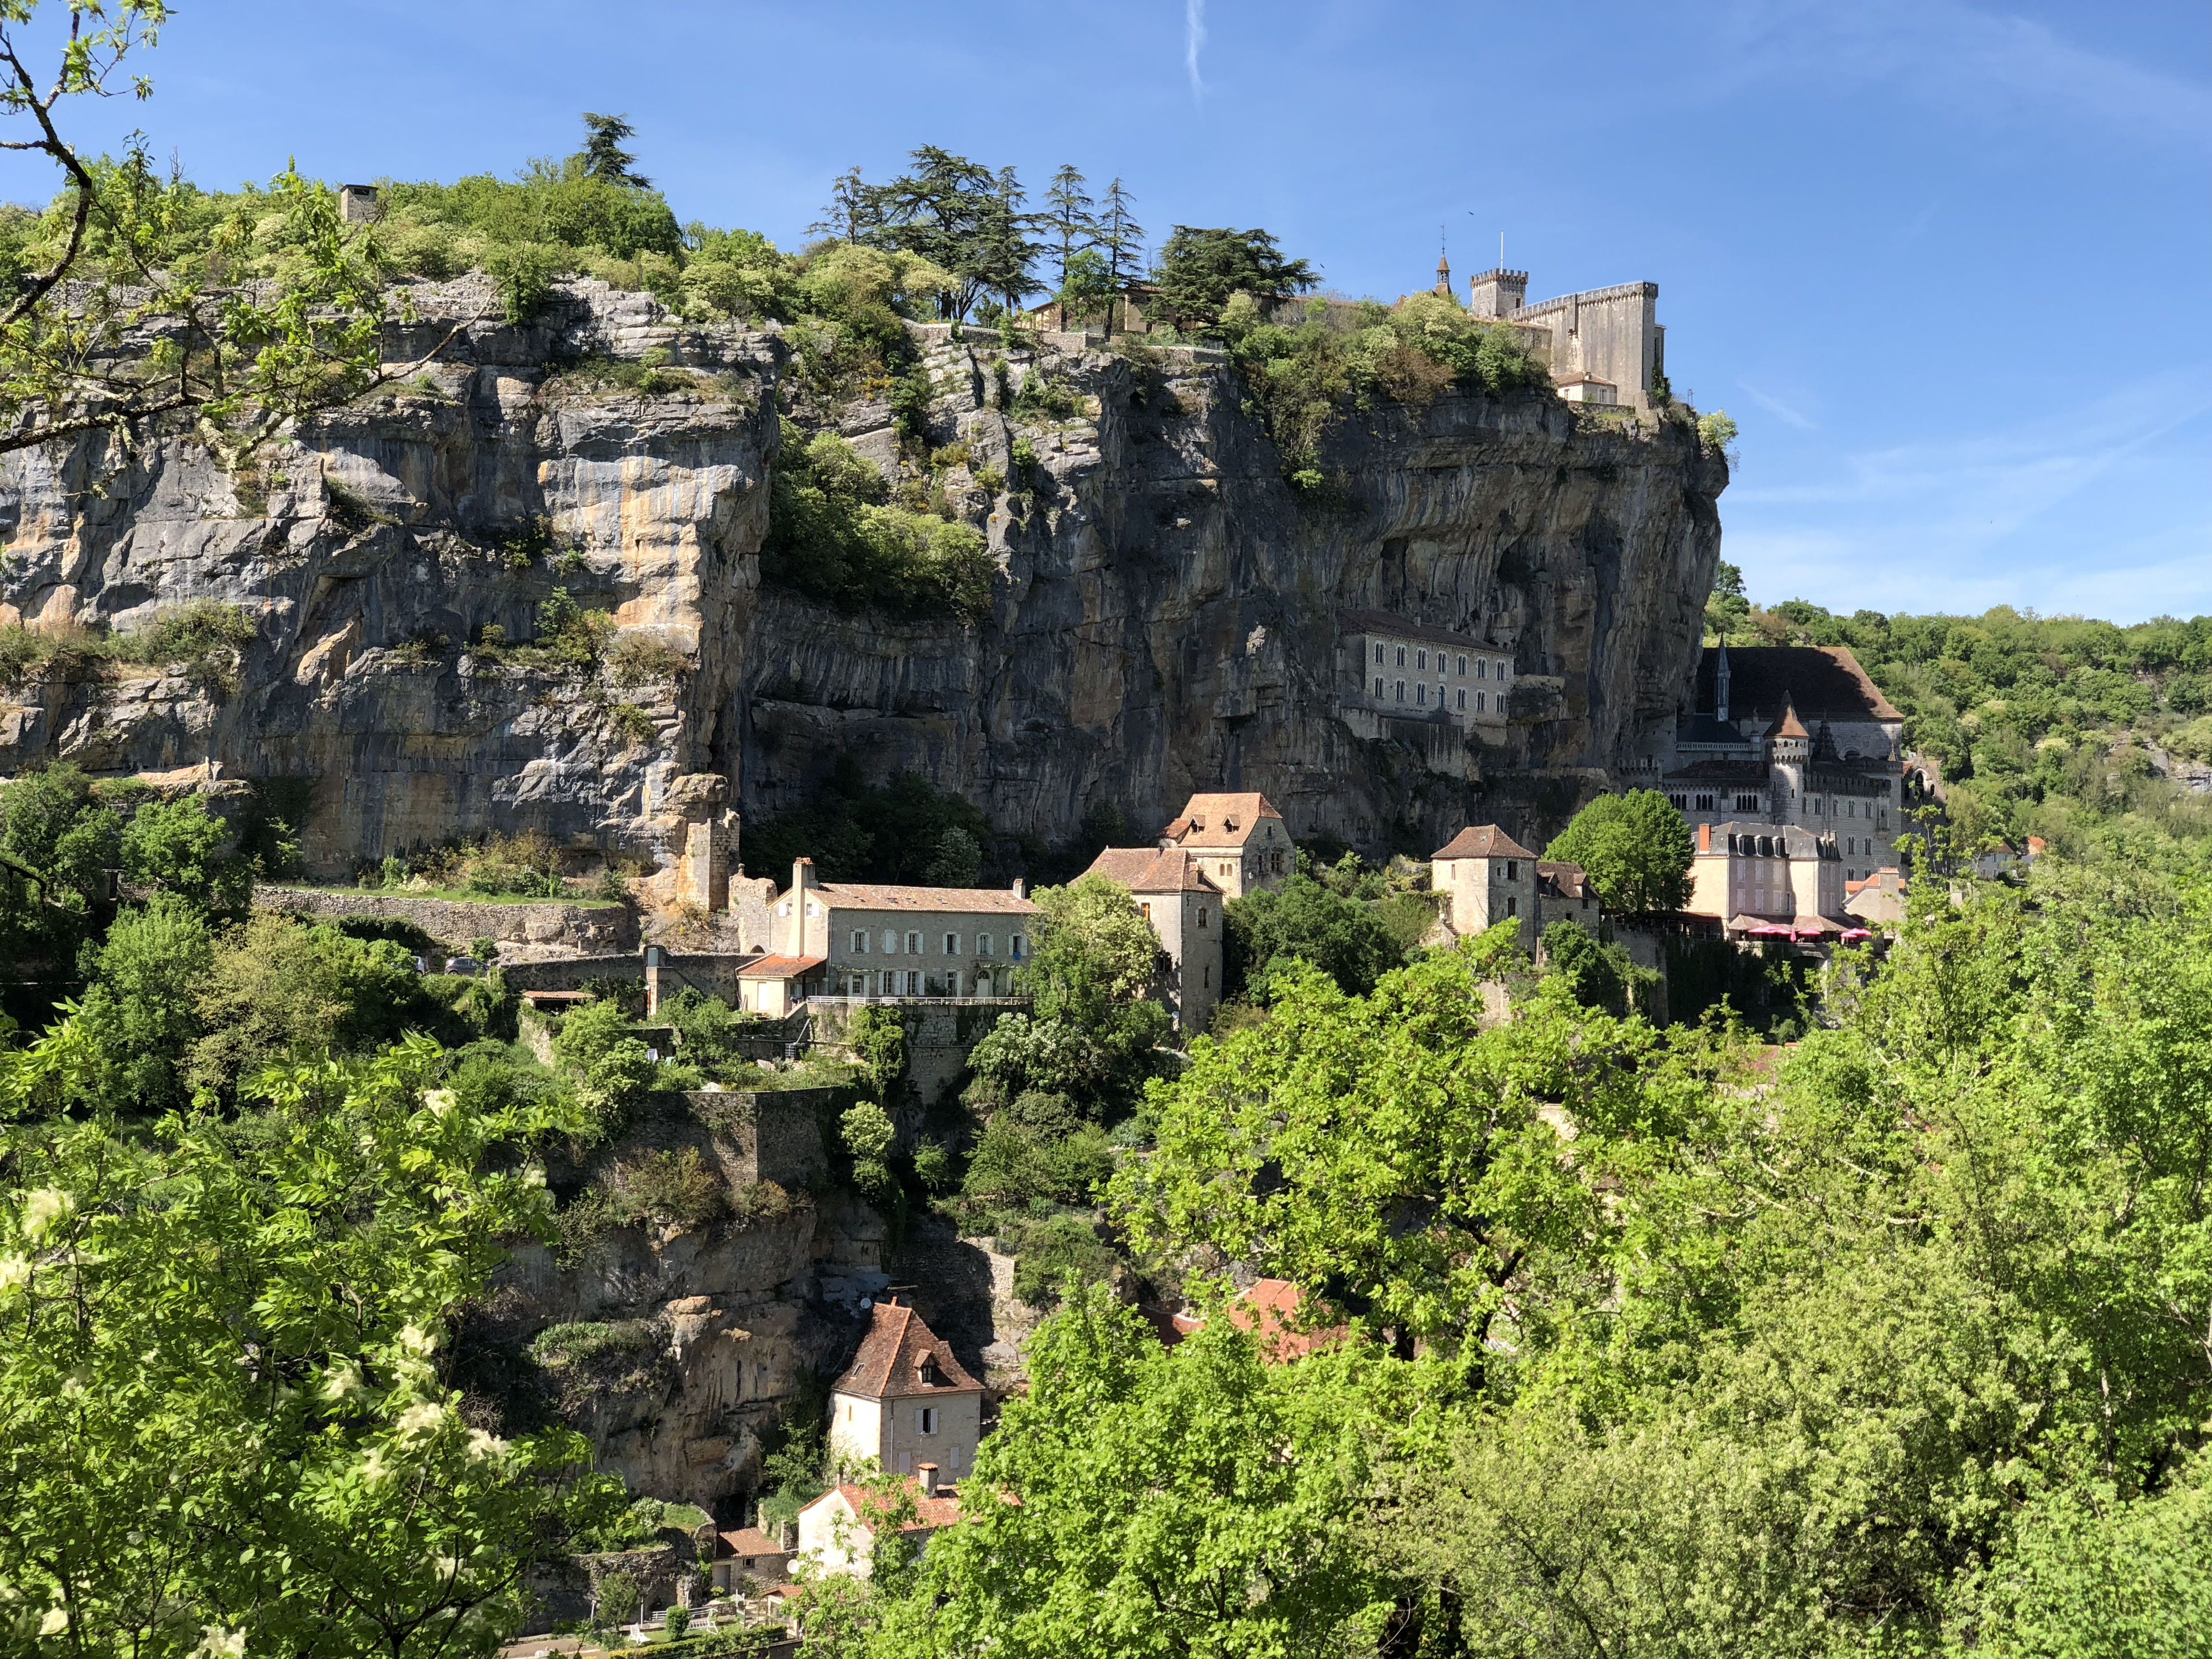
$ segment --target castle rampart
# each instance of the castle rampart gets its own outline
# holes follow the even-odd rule
[[[1653,391],[1664,375],[1664,329],[1656,320],[1656,283],[1637,282],[1567,295],[1524,306],[1505,315],[1514,324],[1546,329],[1550,337],[1549,361],[1556,378],[1582,370],[1616,386],[1620,402],[1643,410],[1653,407]],[[1486,296],[1478,289],[1470,291],[1470,307],[1480,312]]]

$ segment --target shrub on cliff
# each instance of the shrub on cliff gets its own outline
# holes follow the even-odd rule
[[[769,531],[761,550],[762,578],[845,610],[880,610],[907,616],[953,616],[974,622],[988,616],[997,566],[981,535],[971,526],[887,504],[888,489],[880,473],[833,432],[809,435],[787,422],[782,453],[771,476]]]

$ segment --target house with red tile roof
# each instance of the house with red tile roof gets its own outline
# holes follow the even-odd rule
[[[936,1532],[959,1521],[961,1510],[957,1492],[938,1485],[936,1466],[925,1463],[917,1474],[871,1489],[853,1482],[842,1482],[802,1509],[798,1518],[798,1559],[820,1571],[869,1577],[878,1531],[902,1499],[911,1499],[915,1514],[899,1523],[899,1533],[923,1549]]]
[[[720,1533],[720,1549],[713,1565],[712,1579],[716,1592],[728,1594],[739,1587],[739,1580],[749,1579],[765,1587],[787,1580],[793,1551],[755,1526]]]
[[[1201,872],[1232,900],[1255,888],[1279,888],[1295,869],[1295,850],[1281,813],[1261,793],[1194,793],[1178,816],[1160,830],[1156,843],[1161,851],[1182,851],[1194,855]]]
[[[981,1431],[982,1385],[966,1371],[950,1347],[901,1297],[872,1306],[870,1325],[851,1364],[832,1387],[828,1441],[834,1462],[851,1469],[872,1462],[886,1474],[913,1474],[926,1466],[955,1480],[970,1469]]]
[[[1181,1030],[1193,1034],[1205,1030],[1218,1002],[1223,967],[1223,907],[1226,896],[1218,881],[1206,873],[1200,855],[1181,848],[1109,848],[1103,850],[1085,873],[1099,875],[1127,890],[1158,939],[1166,964],[1158,985],[1159,996]]]
[[[1340,1324],[1317,1329],[1303,1328],[1304,1294],[1295,1284],[1278,1279],[1259,1278],[1231,1302],[1225,1314],[1233,1326],[1255,1334],[1264,1356],[1276,1363],[1290,1363],[1346,1338],[1349,1327]],[[1164,1346],[1172,1347],[1205,1327],[1204,1317],[1188,1312],[1168,1314],[1154,1308],[1140,1310],[1158,1334]]]

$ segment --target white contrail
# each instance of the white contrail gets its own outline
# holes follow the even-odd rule
[[[1200,70],[1200,55],[1206,38],[1204,17],[1206,0],[1186,0],[1186,68],[1194,97],[1202,96],[1205,89]]]

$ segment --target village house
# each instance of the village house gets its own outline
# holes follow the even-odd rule
[[[1193,794],[1179,815],[1159,831],[1157,844],[1160,851],[1182,851],[1194,855],[1202,873],[1231,900],[1258,888],[1279,889],[1295,868],[1294,848],[1280,812],[1259,793]]]
[[[1833,834],[1820,835],[1799,827],[1749,820],[1698,824],[1692,869],[1692,890],[1688,914],[1721,921],[1729,935],[1830,940],[1855,932],[1847,909],[1844,863]]]
[[[855,1483],[842,1482],[801,1510],[798,1520],[798,1557],[823,1572],[869,1577],[884,1501]],[[899,1526],[900,1534],[924,1550],[933,1534],[959,1520],[960,1506],[957,1492],[939,1487],[935,1464],[924,1463],[915,1474],[900,1479],[892,1490],[902,1487],[912,1496],[916,1515]]]
[[[1510,649],[1459,632],[1421,624],[1381,611],[1352,610],[1339,612],[1340,660],[1346,677],[1338,702],[1363,736],[1381,737],[1381,720],[1426,720],[1463,729],[1489,729],[1501,738],[1507,722],[1513,666]]]
[[[1846,882],[1844,908],[1863,926],[1901,923],[1906,913],[1906,886],[1900,869],[1892,866],[1880,869],[1861,880]]]
[[[732,1594],[743,1588],[740,1581],[746,1580],[764,1587],[787,1581],[793,1551],[755,1526],[720,1533],[720,1551],[712,1567],[713,1587],[718,1594]]]
[[[1013,973],[1028,957],[1036,908],[1018,879],[1007,889],[968,889],[822,882],[808,857],[794,860],[791,885],[772,905],[773,953],[739,973],[741,1001],[750,1011],[766,1013],[783,1011],[809,995],[891,999],[1000,999],[1014,996]]]
[[[1224,957],[1223,888],[1204,871],[1204,859],[1192,851],[1139,848],[1104,848],[1085,873],[1103,876],[1127,890],[1159,940],[1166,963],[1158,993],[1180,1030],[1193,1033],[1205,1030],[1218,1002]]]
[[[1875,687],[1847,647],[1708,647],[1700,663],[1691,712],[1676,723],[1673,762],[1658,785],[1692,828],[1733,823],[1793,827],[1836,842],[1844,881],[1864,879],[1876,870],[1897,865],[1896,836],[1903,823],[1902,715]]]
[[[851,1468],[872,1460],[884,1472],[913,1475],[925,1467],[956,1480],[970,1468],[981,1432],[983,1389],[913,1308],[896,1294],[871,1309],[871,1325],[852,1364],[832,1387],[828,1441],[833,1461]]]
[[[1510,919],[1517,921],[1520,946],[1534,955],[1544,927],[1560,920],[1573,920],[1595,932],[1601,914],[1595,891],[1582,867],[1572,863],[1540,860],[1494,824],[1468,827],[1431,855],[1431,890],[1448,896],[1441,918],[1455,936],[1466,939]]]

